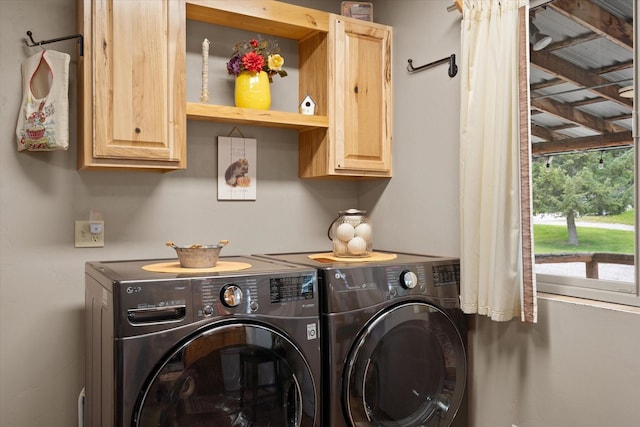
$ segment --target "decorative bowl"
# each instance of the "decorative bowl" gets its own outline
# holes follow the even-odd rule
[[[218,244],[212,245],[204,245],[196,244],[185,246],[181,246],[177,245],[172,242],[166,242],[166,246],[174,248],[177,254],[181,267],[186,268],[206,268],[215,267],[217,263],[221,249],[228,243],[228,240],[221,240]]]

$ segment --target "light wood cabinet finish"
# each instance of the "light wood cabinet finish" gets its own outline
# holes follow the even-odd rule
[[[79,60],[79,138],[78,165],[80,169],[125,168],[165,171],[186,168],[186,120],[204,120],[249,125],[294,129],[299,132],[299,177],[304,178],[333,178],[391,177],[391,98],[391,27],[358,20],[272,0],[183,0],[161,1],[135,0],[78,0],[78,19],[80,30],[85,36],[85,56]],[[310,94],[318,106],[316,115],[310,116],[290,112],[254,110],[226,106],[186,102],[185,33],[187,19],[296,40],[298,44],[299,100]]]
[[[299,147],[299,176],[304,177],[392,177],[392,150],[391,40],[392,32],[391,27],[331,14],[330,22],[328,52],[329,70],[328,83],[329,132],[313,131],[301,133]]]
[[[85,56],[79,60],[79,102],[78,165],[80,169],[126,168],[165,171],[186,168],[185,28],[186,24],[184,0],[164,1],[129,0],[78,0],[78,14],[80,31],[85,37]]]
[[[227,106],[187,103],[188,119],[217,121],[241,124],[297,129],[299,133],[299,177],[304,178],[333,178],[391,177],[391,39],[392,31],[391,27],[344,17],[320,11],[271,0],[247,0],[235,2],[224,0],[187,0],[187,19],[252,31],[257,33],[292,39],[298,41],[299,95],[300,101],[309,93],[317,104],[316,116],[307,116],[295,113],[244,109]]]
[[[300,86],[300,94],[306,89],[319,94],[326,100],[327,83],[325,77],[327,73],[327,60],[325,55],[319,61],[317,49],[321,49],[329,29],[329,14],[316,10],[271,0],[246,0],[240,1],[218,0],[186,0],[186,19],[250,31],[255,33],[296,40],[299,48]],[[302,131],[313,129],[327,129],[329,125],[326,104],[317,115],[309,116],[296,113],[267,110],[255,110],[223,105],[212,105],[193,102],[187,102],[187,117],[191,120],[202,120],[259,126],[295,129]],[[313,60],[316,64],[313,68],[309,67]]]

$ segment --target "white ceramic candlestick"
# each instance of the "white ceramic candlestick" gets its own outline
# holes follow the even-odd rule
[[[209,101],[208,80],[208,62],[209,50],[210,42],[205,38],[202,44],[202,88],[201,90],[200,101],[204,103]]]

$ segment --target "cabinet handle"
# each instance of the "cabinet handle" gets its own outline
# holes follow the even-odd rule
[[[358,86],[355,86],[354,91],[357,95],[358,93]]]
[[[137,127],[136,126],[135,131],[137,134],[141,133],[141,129]]]

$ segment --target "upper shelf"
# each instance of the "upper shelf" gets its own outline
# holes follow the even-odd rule
[[[330,127],[327,116],[308,115],[286,112],[267,110],[258,110],[226,106],[187,102],[187,118],[191,120],[196,120],[217,121],[229,123],[259,126],[296,129],[302,131]]]
[[[329,33],[329,14],[325,12],[270,0],[237,1],[221,0],[186,0],[186,19],[245,30],[294,40],[301,42],[318,33]],[[202,120],[269,127],[296,129],[302,131],[329,127],[328,116],[306,115],[279,111],[246,109],[229,106],[204,104],[195,102],[187,102],[187,118],[193,120]]]
[[[319,32],[329,32],[329,13],[285,3],[264,0],[247,2],[223,0],[186,0],[186,15],[187,19],[230,27],[296,40],[303,40]]]

